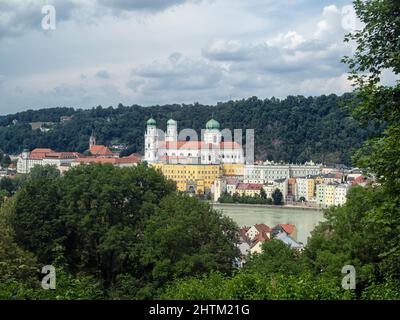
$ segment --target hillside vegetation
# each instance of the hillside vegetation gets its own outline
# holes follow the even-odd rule
[[[346,107],[351,96],[349,93],[341,96],[333,95],[316,97],[290,96],[282,100],[274,98],[262,100],[254,97],[237,101],[230,101],[212,106],[196,104],[186,105],[169,105],[146,107],[135,105],[129,107],[121,105],[115,108],[111,107],[105,108],[100,106],[89,110],[66,108],[56,108],[27,111],[0,117],[0,149],[7,153],[18,154],[23,148],[48,147],[61,151],[76,151],[83,152],[87,149],[89,136],[94,130],[98,144],[125,144],[128,148],[124,153],[142,152],[143,148],[146,120],[152,116],[158,121],[158,126],[165,131],[167,120],[171,117],[178,121],[178,129],[193,128],[200,134],[206,123],[212,116],[220,122],[222,128],[237,129],[255,129],[255,155],[257,159],[267,159],[277,161],[303,162],[311,159],[316,162],[350,164],[350,155],[372,134],[383,131],[371,125],[362,128],[352,117]],[[38,129],[32,130],[30,122],[54,122],[53,128],[48,132],[42,132]],[[60,123],[60,117],[66,115],[74,115],[71,121]],[[12,120],[19,120],[15,125]]]

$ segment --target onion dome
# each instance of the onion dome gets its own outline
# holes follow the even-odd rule
[[[151,125],[155,126],[156,124],[156,120],[152,118],[151,118],[147,121],[147,125]]]
[[[206,129],[219,129],[220,127],[220,126],[219,122],[213,119],[209,120],[206,124]]]

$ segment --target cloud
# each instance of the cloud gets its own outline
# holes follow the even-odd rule
[[[334,6],[329,6],[324,8],[322,15],[324,19],[318,23],[315,34],[308,38],[292,30],[256,43],[250,43],[237,40],[217,40],[202,50],[203,57],[215,62],[227,64],[235,86],[244,87],[260,87],[262,83],[272,77],[289,83],[301,83],[306,79],[315,78],[320,79],[338,77],[346,71],[346,66],[340,62],[342,56],[350,53],[351,47],[343,45],[342,41],[345,31],[341,24],[341,12]],[[248,75],[243,77],[240,73]],[[332,34],[336,36],[327,36]]]
[[[78,21],[84,24],[97,23],[97,20],[107,16],[120,15],[122,13],[139,12],[154,13],[160,12],[169,8],[188,3],[198,3],[204,0],[47,0],[23,0],[0,0],[0,39],[8,37],[20,36],[29,31],[42,31],[41,26],[41,22],[44,16],[41,11],[44,5],[54,5],[56,12],[57,24],[63,22],[71,20]]]
[[[142,11],[155,12],[164,10],[171,7],[183,4],[189,2],[195,2],[191,0],[98,0],[98,3],[104,6],[115,10],[130,11]]]
[[[49,4],[50,5],[54,5],[56,9],[57,23],[68,20],[73,16],[73,12],[77,9],[77,3],[72,0],[60,0],[44,1],[28,0],[24,1],[14,0],[2,0],[0,3],[0,38],[19,36],[28,30],[33,31],[41,31],[41,22],[44,16],[41,11],[43,5]]]
[[[110,73],[108,71],[104,70],[102,70],[98,71],[95,75],[97,78],[104,79],[110,79],[111,77]]]
[[[346,77],[346,66],[340,62],[341,57],[349,53],[349,48],[342,43],[343,35],[349,31],[343,29],[343,0],[332,0],[338,5],[324,7],[318,2],[285,0],[279,3],[269,0],[241,1],[237,0],[199,1],[167,1],[48,0],[22,1],[0,0],[0,74],[0,112],[5,113],[28,108],[66,105],[85,107],[123,103],[128,104],[136,103],[144,105],[199,102],[209,104],[230,99],[240,99],[255,95],[262,97],[284,97],[291,94],[315,95],[329,93],[341,93],[350,89]],[[40,28],[42,3],[56,4],[58,25],[55,32],[44,33]],[[65,10],[59,9],[59,5],[66,5]],[[25,32],[35,29],[42,32]]]
[[[216,87],[221,79],[223,70],[209,63],[203,59],[192,59],[175,52],[176,53],[171,54],[168,59],[154,62],[147,65],[143,65],[132,70],[131,75],[135,76],[137,80],[141,78],[147,80],[144,86],[144,90],[154,91],[159,90],[163,91],[168,90],[174,90],[178,91],[185,90],[202,90]]]

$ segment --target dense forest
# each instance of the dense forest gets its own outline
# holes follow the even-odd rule
[[[116,108],[111,107],[105,108],[100,106],[89,110],[66,108],[56,108],[27,111],[0,117],[0,147],[5,153],[18,154],[23,148],[48,147],[60,151],[75,151],[83,152],[87,150],[89,137],[93,130],[100,145],[125,144],[128,148],[123,154],[143,152],[144,136],[146,120],[152,116],[158,121],[158,126],[165,131],[167,120],[171,117],[178,121],[178,129],[193,128],[200,134],[206,123],[212,116],[220,122],[222,128],[237,129],[255,129],[255,159],[267,159],[277,161],[304,162],[310,160],[317,162],[350,164],[350,155],[371,135],[382,131],[373,125],[362,127],[353,119],[347,107],[351,94],[337,96],[333,95],[314,97],[290,96],[285,99],[274,98],[262,100],[255,97],[238,101],[230,101],[211,106],[197,104],[187,105],[170,105],[143,107],[136,105],[128,107],[120,105]],[[38,129],[32,130],[30,122],[54,122],[53,128],[47,132],[43,132]],[[60,123],[60,116],[72,116],[72,120]],[[243,130],[243,140],[245,135]]]

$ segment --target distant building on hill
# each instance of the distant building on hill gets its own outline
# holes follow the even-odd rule
[[[25,149],[20,155],[18,159],[17,166],[17,173],[25,174],[30,173],[31,169],[36,165],[44,166],[45,165],[55,165],[58,169],[62,166],[69,165],[76,159],[80,157],[80,154],[76,152],[56,152],[51,149],[47,148],[36,148],[30,152]]]

